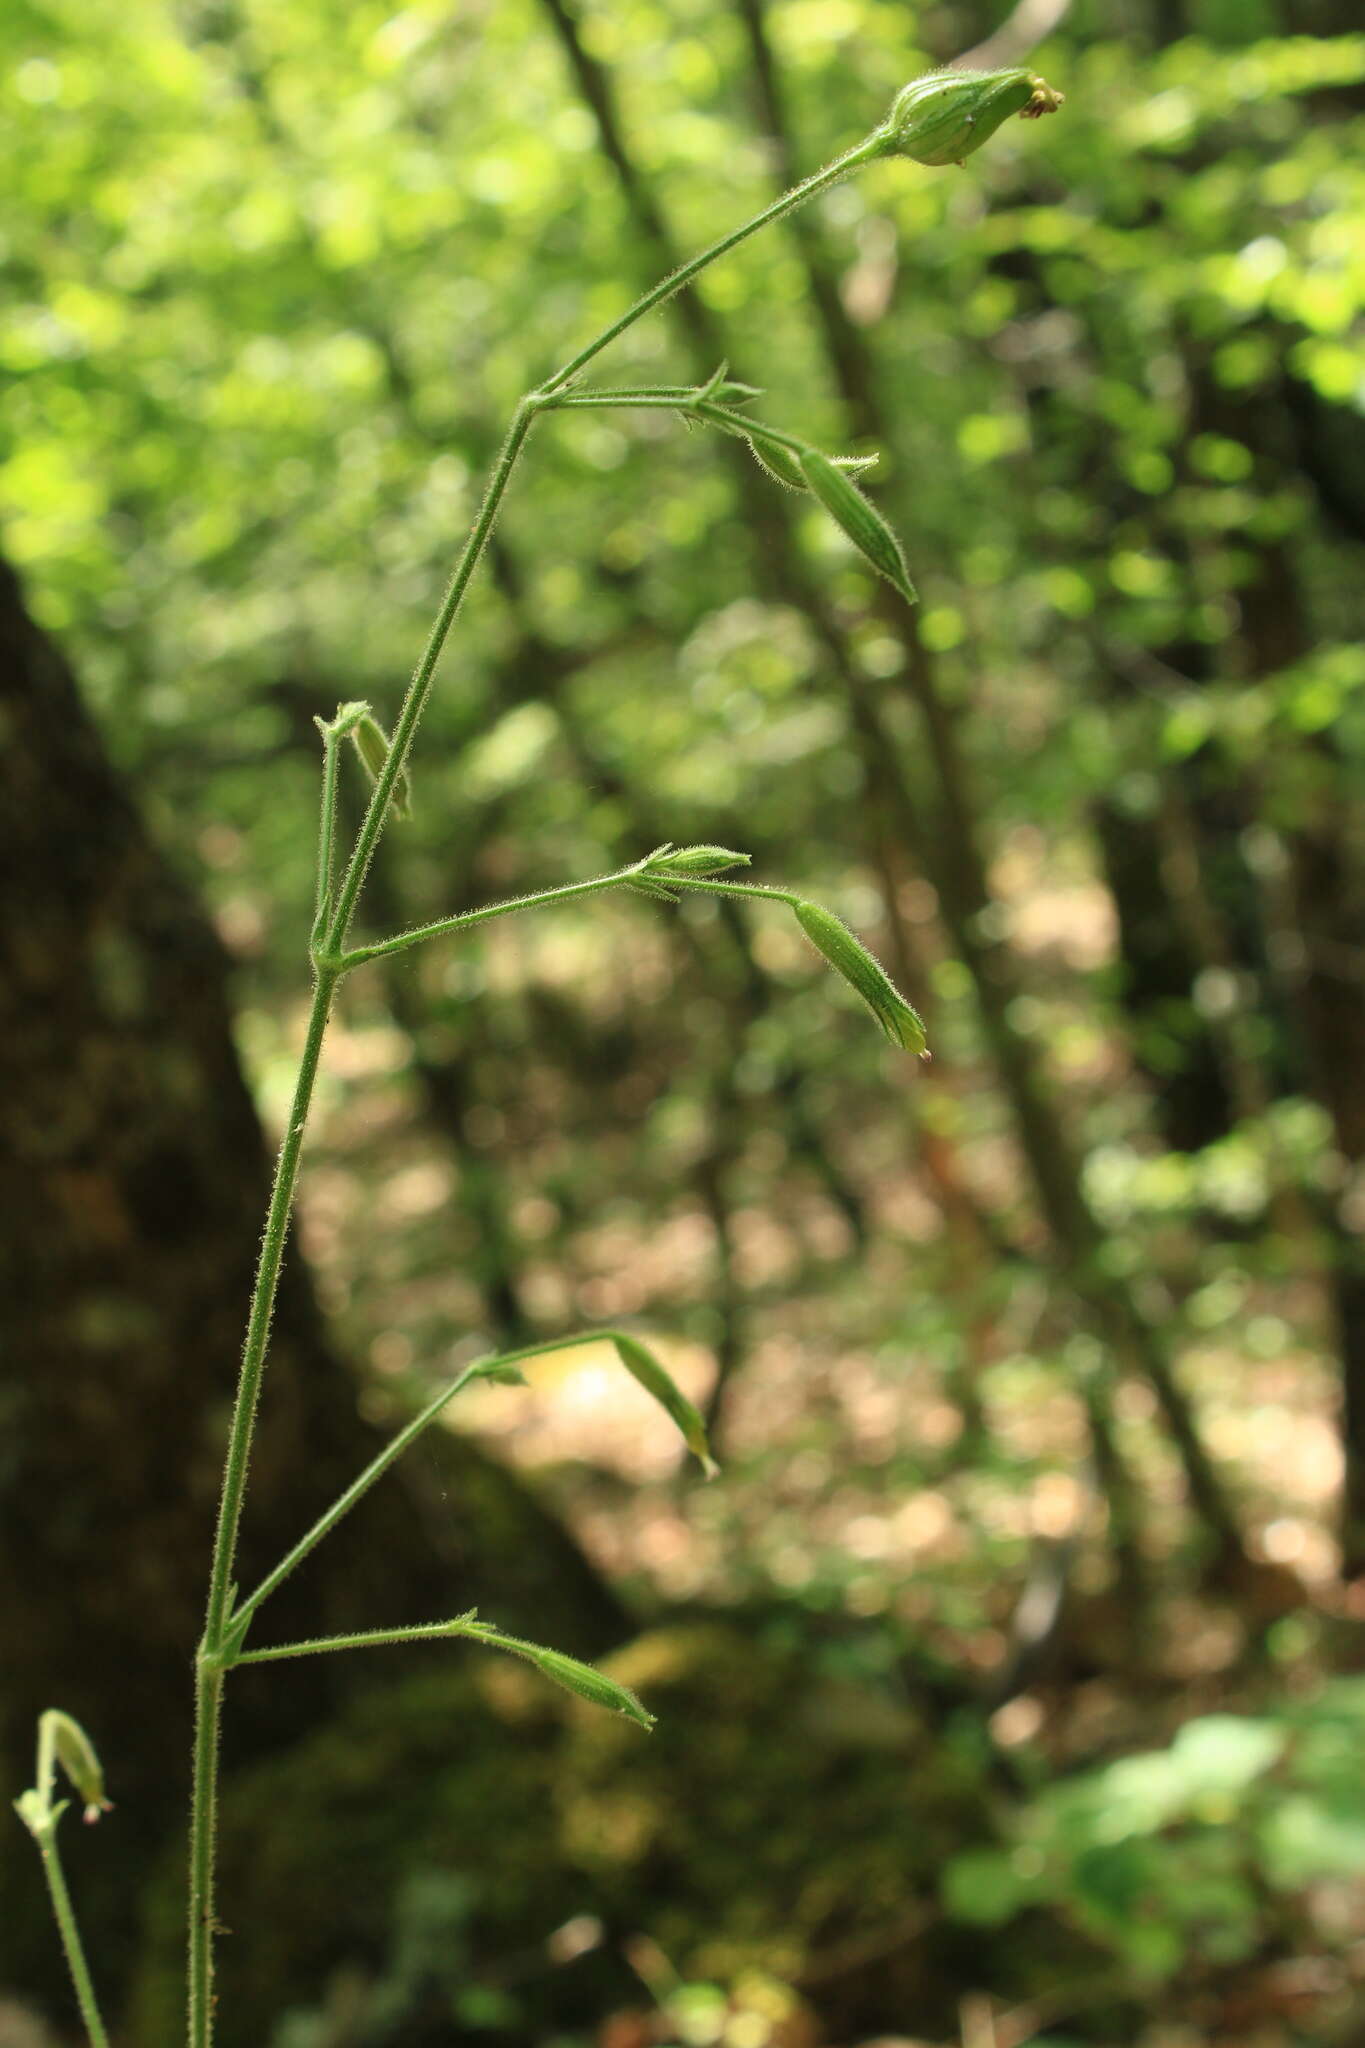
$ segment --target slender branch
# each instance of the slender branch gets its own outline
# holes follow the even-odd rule
[[[311,1104],[337,975],[323,972],[317,978],[300,1067],[278,1161],[249,1316],[237,1400],[231,1428],[212,1569],[204,1648],[212,1655],[221,1645],[256,1413],[269,1336],[269,1328],[299,1172],[306,1123]]]
[[[407,760],[444,645],[495,522],[514,467],[533,421],[535,407],[525,398],[516,409],[493,470],[473,526],[459,558],[401,708],[385,765],[378,778],[341,886],[327,938],[328,952],[340,954],[368,865],[385,822],[398,778]]]
[[[230,1632],[236,1638],[249,1618],[357,1503],[478,1372],[478,1367],[469,1367],[450,1383],[392,1439],[311,1527],[247,1599],[237,1605],[231,1617]],[[239,1653],[234,1662],[247,1661]]]
[[[350,951],[342,956],[341,965],[345,971],[375,959],[388,957],[429,939],[449,934],[504,915],[552,903],[571,900],[623,885],[638,874],[643,863],[637,863],[623,870],[581,882],[562,885],[435,921],[382,941]]]
[[[389,957],[426,940],[459,931],[500,916],[553,903],[572,900],[638,881],[647,865],[643,860],[613,874],[532,893],[473,911],[455,914],[382,941],[344,953],[338,964],[343,972],[373,960]],[[682,877],[669,871],[658,878],[664,887],[746,896],[770,897],[792,904],[799,900],[794,893],[759,884],[726,883],[707,878]]]
[[[210,2048],[213,2032],[214,1851],[218,1794],[218,1743],[224,1674],[235,1657],[229,1607],[246,1478],[277,1286],[299,1172],[304,1134],[333,997],[341,974],[357,963],[433,935],[430,928],[348,957],[344,946],[365,875],[390,812],[449,631],[495,524],[510,478],[537,411],[607,346],[728,251],[884,151],[884,135],[876,130],[850,151],[785,194],[648,291],[515,410],[480,504],[412,678],[324,933],[313,940],[314,996],[289,1121],[279,1155],[253,1294],[230,1433],[210,1579],[205,1630],[196,1662],[196,1710],[189,1891],[189,1973],[188,2016],[190,2048]],[[515,906],[494,906],[439,928],[452,929]],[[584,894],[626,878],[620,875],[555,893]],[[324,855],[330,793],[325,773],[320,849]],[[782,894],[719,884],[723,893]]]
[[[336,973],[319,971],[286,1132],[279,1154],[251,1304],[230,1434],[211,1569],[205,1630],[196,1666],[196,1711],[189,1884],[189,2039],[194,2048],[207,2048],[212,2036],[212,1958],[214,1849],[218,1795],[218,1742],[222,1696],[221,1653],[252,1440],[267,1352],[271,1318],[298,1177],[304,1135],[337,977]]]
[[[92,2048],[108,2048],[108,2036],[101,2017],[74,1910],[66,1885],[56,1841],[57,1824],[64,1806],[57,1806],[43,1826],[31,1829],[38,1847],[51,1901],[82,2019]]]
[[[485,1640],[492,1639],[492,1633],[475,1624],[472,1613],[451,1621],[361,1632],[353,1634],[303,1641],[240,1653],[234,1661],[237,1666],[287,1660],[313,1654],[321,1654],[461,1636],[475,1636]]]
[[[196,1667],[195,1709],[188,1891],[188,2027],[190,2048],[210,2048],[214,2005],[213,1958],[215,1863],[219,1796],[218,1753],[222,1711],[223,1673],[221,1665],[209,1669],[201,1660]]]
[[[645,315],[667,301],[708,266],[762,228],[777,221],[884,151],[884,143],[875,131],[842,156],[797,185],[738,228],[686,262],[635,301],[627,311],[569,361],[540,388],[543,397],[561,390],[594,358]]]
[[[475,1362],[454,1378],[379,1452],[250,1595],[235,1607],[228,1625],[229,1638],[239,1640],[249,1618],[431,1424],[458,1393],[473,1380],[489,1376],[491,1368],[515,1365],[525,1360],[593,1342],[612,1341],[622,1333],[609,1329],[595,1329],[570,1336],[543,1340]],[[248,1661],[245,1655],[237,1654],[234,1663]]]
[[[537,409],[567,385],[586,365],[648,313],[663,304],[712,263],[764,227],[780,219],[885,151],[881,133],[875,130],[846,153],[787,192],[756,215],[688,261],[647,292],[517,407],[477,516],[408,689],[384,769],[379,776],[345,876],[327,938],[327,952],[339,957],[367,868],[428,697],[441,651],[496,519],[508,481]]]
[[[653,409],[677,411],[694,419],[700,419],[725,431],[765,443],[775,443],[797,455],[810,445],[801,438],[701,397],[696,389],[663,388],[652,391],[644,388],[554,394],[541,409],[546,410],[593,409]]]
[[[716,879],[688,877],[669,872],[661,878],[670,890],[678,889],[724,895],[733,897],[775,900],[794,908],[804,900],[796,892],[765,884],[728,882]]]

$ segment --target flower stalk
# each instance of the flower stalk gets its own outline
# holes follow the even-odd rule
[[[239,1532],[274,1305],[325,1036],[338,986],[346,974],[373,960],[512,912],[627,887],[670,901],[686,890],[777,900],[788,906],[824,956],[858,993],[888,1036],[905,1049],[923,1051],[923,1026],[875,961],[840,921],[789,891],[719,878],[748,857],[721,848],[661,849],[622,871],[445,918],[366,946],[348,948],[350,930],[371,858],[390,817],[407,803],[408,760],[446,642],[491,534],[532,427],[540,413],[576,405],[667,405],[745,439],[780,481],[811,490],[871,565],[913,603],[915,594],[897,539],[839,462],[791,435],[751,420],[736,409],[758,394],[729,379],[724,366],[698,390],[646,385],[615,393],[580,394],[575,388],[586,367],[628,330],[734,248],[879,157],[902,153],[925,165],[963,161],[1013,112],[1033,119],[1061,100],[1029,72],[936,74],[905,89],[881,127],[661,280],[518,403],[389,738],[365,704],[344,706],[322,732],[324,754],[317,879],[312,936],[313,996],[293,1098],[276,1168],[249,1312],[212,1557],[204,1632],[197,1652],[188,1928],[188,2038],[191,2048],[211,2048],[214,2028],[214,1877],[221,1719],[226,1675],[235,1664],[459,1633],[527,1658],[557,1682],[648,1727],[650,1718],[638,1701],[591,1668],[462,1616],[455,1621],[247,1651],[245,1634],[263,1602],[463,1386],[561,1344],[533,1346],[462,1374],[395,1438],[244,1602],[236,1603],[234,1580]],[[700,1460],[710,1461],[700,1419],[640,1339],[613,1331],[609,1335],[624,1366],[667,1409]],[[334,876],[339,745],[349,736],[373,779],[369,802],[339,883]],[[74,1925],[55,1861],[43,1855],[64,1940]],[[94,2048],[105,2048],[91,1992],[86,2022]]]

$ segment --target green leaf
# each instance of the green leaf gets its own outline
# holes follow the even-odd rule
[[[1296,1891],[1313,1883],[1328,1880],[1360,1881],[1365,1878],[1365,1811],[1358,1805],[1354,1811],[1329,1804],[1308,1794],[1286,1796],[1259,1828],[1262,1864],[1269,1882],[1283,1890]]]
[[[998,1927],[1010,1920],[1035,1894],[1037,1888],[1019,1875],[1011,1852],[987,1849],[966,1851],[951,1858],[944,1872],[941,1888],[945,1907],[951,1917],[978,1926]]]
[[[901,546],[892,529],[844,471],[817,449],[804,449],[798,461],[807,485],[862,555],[911,604],[918,603],[918,594],[910,577]]]

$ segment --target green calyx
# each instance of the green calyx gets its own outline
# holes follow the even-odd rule
[[[883,154],[905,155],[922,164],[934,167],[963,162],[1013,114],[1032,120],[1057,110],[1065,97],[1028,69],[1014,67],[990,72],[944,70],[928,74],[904,87],[894,102],[889,117],[880,132]]]

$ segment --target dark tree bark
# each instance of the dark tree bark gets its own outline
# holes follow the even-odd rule
[[[34,1720],[50,1704],[77,1714],[100,1747],[117,1812],[70,1844],[70,1873],[100,1981],[114,1992],[135,1924],[139,1884],[157,1850],[184,1822],[192,1651],[199,1632],[222,1450],[268,1178],[266,1146],[230,1040],[225,959],[200,909],[151,842],[106,756],[61,653],[28,616],[14,576],[0,563],[0,1029],[4,1082],[0,1092],[0,1287],[7,1320],[0,1370],[0,1630],[6,1676],[0,1701],[0,1792],[7,1801],[31,1781]],[[566,1648],[594,1656],[628,1632],[624,1614],[567,1536],[508,1473],[443,1432],[430,1450],[381,1484],[261,1614],[261,1641],[450,1614],[477,1600],[511,1628],[551,1635]],[[304,1267],[291,1256],[283,1274],[244,1537],[243,1584],[254,1582],[378,1447],[357,1411],[355,1386],[327,1346]],[[357,1660],[321,1658],[234,1680],[227,1734],[233,1764],[289,1741],[367,1674]],[[5,1986],[67,2002],[35,1857],[25,1857],[18,1825],[0,1866]]]

